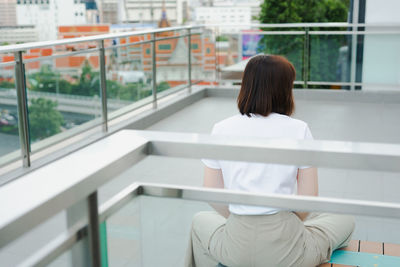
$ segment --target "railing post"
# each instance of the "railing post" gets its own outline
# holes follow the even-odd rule
[[[310,62],[309,55],[310,48],[309,37],[309,27],[305,27],[305,32],[304,49],[303,56],[304,54],[303,61],[303,74],[304,88],[308,88],[309,62]]]
[[[23,56],[22,51],[19,51],[14,54],[15,62],[15,79],[17,95],[18,111],[18,120],[19,134],[23,164],[23,167],[28,167],[31,165],[30,160],[30,140],[29,136],[28,115],[27,95],[26,88],[25,71],[25,67],[23,61]]]
[[[102,111],[102,126],[103,132],[107,132],[108,130],[108,118],[107,97],[107,89],[106,78],[105,57],[104,40],[99,41],[99,52],[100,61],[99,59],[100,65],[100,83],[101,91]]]
[[[152,53],[152,76],[153,74],[152,81],[153,81],[152,85],[153,103],[153,109],[156,109],[157,107],[157,82],[156,75],[157,77],[156,62],[156,37],[155,33],[152,33],[151,35]]]
[[[99,229],[98,208],[98,204],[97,191],[88,196],[87,202],[88,201],[88,213],[89,218],[88,233],[89,246],[91,265],[93,267],[101,267],[101,263],[100,234]]]
[[[220,83],[219,68],[219,64],[218,60],[219,54],[219,48],[217,44],[217,39],[219,35],[219,30],[218,26],[216,26],[215,31],[215,46],[214,50],[215,60],[215,80],[218,84]]]
[[[191,76],[192,68],[192,64],[191,59],[192,55],[191,42],[191,28],[188,28],[188,93],[191,93],[192,89],[192,74]]]
[[[351,90],[355,90],[356,75],[356,71],[357,65],[356,66],[357,56],[357,45],[358,35],[355,33],[358,31],[359,15],[359,0],[354,0],[353,3],[353,10],[352,25],[353,23],[352,30],[352,46],[351,44],[352,49],[351,53],[350,76]]]

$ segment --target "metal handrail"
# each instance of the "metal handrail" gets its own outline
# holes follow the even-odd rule
[[[133,31],[120,33],[104,34],[99,35],[82,37],[72,38],[57,40],[45,41],[28,43],[11,45],[4,46],[0,46],[0,53],[13,53],[17,51],[22,51],[30,49],[46,47],[51,46],[65,45],[86,42],[95,42],[103,40],[118,38],[122,38],[141,35],[150,34],[160,33],[174,31],[184,30],[190,28],[201,28],[204,26],[198,25],[191,25],[187,26],[183,26],[163,28],[148,30]]]
[[[260,194],[220,189],[205,188],[151,183],[140,183],[134,182],[98,208],[98,222],[103,223],[109,218],[120,210],[136,198],[142,196],[199,201],[210,203],[234,204],[262,206],[278,208],[283,210],[315,212],[328,212],[342,214],[385,217],[390,218],[400,218],[400,204],[396,203],[385,203],[383,202],[317,197],[275,194]],[[91,224],[85,224],[81,221],[65,233],[61,234],[51,242],[23,262],[22,266],[42,265],[50,262],[69,249],[76,243],[87,236],[87,230]]]
[[[43,41],[12,45],[0,46],[0,53],[13,53],[17,51],[21,51],[30,49],[61,45],[73,44],[85,42],[90,42],[110,39],[127,37],[154,33],[158,33],[191,29],[210,27],[252,27],[275,28],[303,28],[307,27],[312,28],[318,27],[319,28],[356,27],[383,27],[387,28],[392,27],[400,27],[400,24],[386,24],[388,23],[381,24],[359,23],[334,22],[332,23],[288,23],[266,24],[210,24],[192,25],[172,27],[148,30],[133,31],[120,33],[105,34],[99,35],[73,38],[58,40]]]
[[[30,166],[30,142],[27,123],[23,121],[27,115],[26,98],[26,84],[23,80],[25,77],[24,64],[54,58],[89,52],[97,52],[100,64],[101,91],[102,121],[103,131],[108,133],[108,122],[107,99],[102,96],[107,96],[107,87],[105,67],[105,50],[117,48],[123,46],[137,45],[147,43],[151,43],[152,53],[152,80],[153,108],[157,110],[157,75],[155,42],[163,40],[179,38],[186,38],[191,39],[192,35],[202,34],[194,29],[207,29],[215,27],[225,27],[274,28],[288,29],[289,28],[300,28],[305,29],[300,31],[265,31],[266,34],[304,35],[306,41],[303,48],[304,51],[303,66],[304,77],[301,83],[306,87],[313,84],[324,85],[343,85],[348,86],[353,89],[360,84],[355,81],[356,66],[355,61],[356,46],[352,46],[351,79],[348,83],[326,82],[317,82],[309,81],[309,63],[310,35],[322,35],[339,34],[352,35],[353,39],[360,34],[400,34],[400,24],[375,24],[335,22],[336,23],[291,23],[269,24],[212,24],[190,25],[157,29],[136,31],[75,38],[59,40],[3,46],[0,47],[0,53],[14,53],[17,60],[14,62],[0,63],[3,66],[16,65],[15,74],[18,86],[18,96],[23,99],[18,99],[19,107],[19,117],[23,119],[19,121],[20,141],[24,168]],[[95,42],[98,44],[96,48],[82,50],[60,54],[37,58],[25,59],[21,56],[24,51],[28,49],[44,47],[81,43],[84,42]],[[127,44],[112,46],[105,46],[105,40],[135,36],[148,35],[149,33],[152,37],[145,40]],[[190,45],[188,47],[188,81],[187,85],[188,93],[191,92],[192,79],[191,70],[191,59],[192,49]],[[173,31],[184,31],[179,36],[165,37],[157,37],[157,33],[168,32]],[[312,31],[311,28],[347,28],[343,31],[322,31],[320,30]],[[386,32],[380,30],[383,28],[389,28],[390,30]],[[217,55],[215,53],[215,64],[218,64]],[[22,67],[17,66],[19,63]],[[295,84],[299,84],[298,80]],[[218,72],[218,65],[216,71]]]

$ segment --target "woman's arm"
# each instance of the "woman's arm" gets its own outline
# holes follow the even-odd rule
[[[205,167],[204,172],[204,182],[203,186],[205,187],[212,188],[218,188],[223,189],[224,187],[224,183],[221,169],[214,169],[207,167]],[[227,205],[210,203],[211,206],[220,214],[226,218],[228,217],[230,213]]]
[[[317,168],[311,167],[312,168],[298,169],[297,180],[297,194],[299,195],[314,196],[318,196],[318,177]],[[303,220],[308,216],[308,212],[296,212],[296,215],[302,220]]]

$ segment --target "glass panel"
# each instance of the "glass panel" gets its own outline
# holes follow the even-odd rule
[[[303,81],[303,63],[304,39],[304,35],[282,35],[268,34],[262,36],[257,47],[261,51],[266,54],[281,55],[286,57],[294,66],[296,70],[296,81]]]
[[[172,39],[160,40],[156,42],[156,56],[157,78],[157,87],[158,99],[171,92],[185,88],[188,84],[188,38],[181,37]],[[186,31],[175,31],[156,34],[158,39],[180,36],[181,35],[186,34]],[[192,55],[192,64],[195,60]]]
[[[352,35],[310,35],[310,62],[309,60],[310,81],[333,82],[350,82],[350,77],[351,47],[352,39]],[[342,87],[339,86],[338,89]]]
[[[220,78],[223,80],[236,80],[240,81],[244,67],[245,66],[239,66],[239,71],[236,71],[238,64],[245,59],[241,53],[241,34],[232,34],[225,29],[223,29],[224,32],[216,36],[217,64],[217,68],[219,72]],[[232,71],[231,68],[236,69]]]
[[[61,254],[61,255],[48,265],[50,267],[83,267],[88,266],[89,262],[88,245],[88,238],[86,237],[76,243],[68,250]]]
[[[106,221],[106,229],[101,229],[103,234],[106,232],[107,240],[107,246],[108,262],[109,266],[147,266],[142,264],[142,233],[141,234],[142,226],[142,221],[140,213],[141,208],[140,199],[136,198],[112,216]],[[164,267],[169,265],[160,265]],[[157,254],[153,254],[153,256]]]
[[[400,56],[400,34],[366,34],[365,37],[359,37],[359,47],[363,45],[362,79],[363,82],[367,84],[363,89],[372,89],[383,90],[385,89],[398,90],[400,86],[400,66],[399,62]],[[360,68],[360,62],[358,61],[357,67]]]
[[[215,72],[216,68],[215,61],[215,44],[213,40],[212,32],[208,30],[203,30],[199,31],[192,31],[192,33],[200,33],[198,34],[193,34],[191,38],[192,56],[192,84],[209,85],[215,80]]]
[[[0,65],[0,166],[16,158],[20,157],[20,148],[18,126],[17,94],[15,87],[15,67],[13,63],[12,65]],[[3,59],[0,55],[0,60],[6,61],[8,58],[13,61],[13,56],[3,56]]]
[[[30,137],[32,144],[48,138],[57,134],[57,140],[68,137],[72,133],[81,131],[100,123],[102,111],[100,95],[99,59],[98,52],[93,52],[47,59],[40,61],[34,61],[26,64],[26,73],[28,93],[28,102]],[[39,145],[31,147],[33,153],[46,144],[42,143]]]
[[[151,39],[151,34],[139,36],[133,36],[125,38],[120,38],[113,40],[112,44],[119,47],[106,49],[106,64],[107,86],[107,91],[109,118],[110,119],[123,114],[137,107],[152,101],[152,65],[151,43],[132,45],[128,44],[145,41]]]

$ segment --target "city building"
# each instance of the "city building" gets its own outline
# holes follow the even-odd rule
[[[13,26],[17,24],[16,11],[16,0],[0,0],[0,26]]]
[[[257,17],[259,16],[261,9],[261,4],[264,2],[261,0],[231,0],[227,1],[223,0],[213,0],[213,3],[212,1],[214,7],[231,7],[231,6],[243,8],[250,8],[251,21],[257,23],[258,21]]]
[[[57,39],[57,27],[61,25],[81,25],[87,23],[86,14],[86,6],[83,0],[78,1],[52,0],[17,0],[17,25],[34,25],[38,31],[40,41],[51,40]]]
[[[221,33],[237,33],[244,29],[248,27],[247,25],[251,23],[251,7],[227,6],[202,6],[195,8],[195,20],[197,23],[212,24],[216,24],[221,25]]]
[[[39,35],[37,30],[34,25],[21,26],[23,25],[15,26],[0,26],[0,45],[3,44],[13,44],[29,42],[35,42],[39,40]]]
[[[165,8],[167,16],[172,25],[182,24],[189,19],[188,10],[188,4],[187,0],[110,0],[99,0],[99,6],[101,21],[105,23],[139,23],[152,24],[158,21],[162,14],[162,10]]]
[[[188,43],[187,38],[175,38],[173,39],[161,40],[156,43],[156,52],[157,70],[159,79],[168,83],[171,87],[186,83],[188,78],[187,66],[188,62]],[[214,75],[215,65],[215,46],[210,37],[206,37],[192,36],[191,41],[192,55],[191,62],[193,66],[192,71],[192,79],[199,80],[201,76],[203,79],[208,80]],[[141,45],[136,45],[121,47],[117,49],[117,55],[110,60],[115,62],[113,69],[126,71],[129,70],[133,71],[142,70],[146,73],[147,77],[151,77],[152,73],[151,52],[151,44],[145,44]],[[127,44],[151,39],[151,35],[146,36],[135,36],[128,38],[120,38],[117,44]],[[161,28],[169,27],[171,24],[167,15],[166,9],[164,9],[158,22],[158,27]],[[160,38],[165,37],[177,37],[182,33],[176,32],[164,32],[156,35]]]
[[[98,0],[99,19],[101,23],[105,23],[116,24],[122,22],[123,20],[121,16],[122,14],[120,8],[122,8],[121,3],[121,1],[117,0]]]

